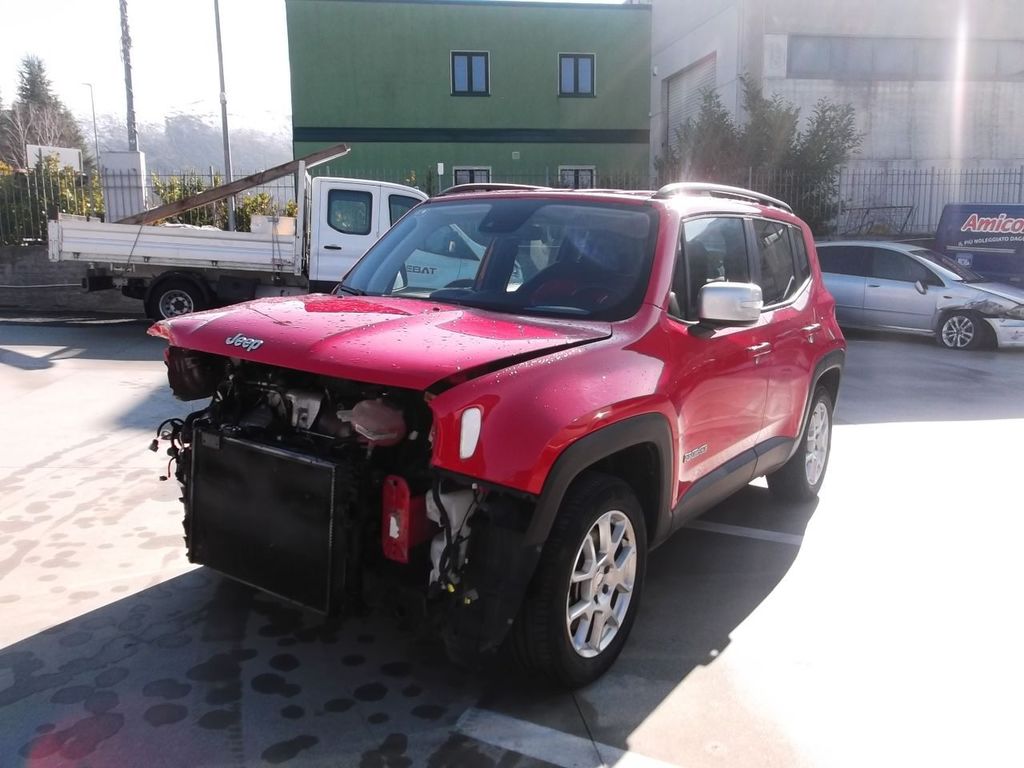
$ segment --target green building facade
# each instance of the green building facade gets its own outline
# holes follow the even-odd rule
[[[294,153],[297,157],[337,142],[348,142],[353,152],[317,172],[411,183],[432,193],[458,182],[502,181],[567,186],[646,186],[649,182],[650,6],[460,0],[286,0],[291,78]]]

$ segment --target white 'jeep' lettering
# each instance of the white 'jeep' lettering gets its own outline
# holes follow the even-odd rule
[[[245,336],[238,332],[235,336],[228,337],[225,342],[228,346],[240,347],[250,352],[254,351],[260,347],[264,343],[262,339],[253,338]]]

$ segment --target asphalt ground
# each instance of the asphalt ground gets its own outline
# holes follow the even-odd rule
[[[831,462],[820,500],[810,505],[779,504],[756,482],[652,553],[641,611],[626,650],[605,678],[571,695],[499,664],[485,674],[468,674],[450,665],[432,642],[400,616],[380,614],[329,621],[189,564],[183,555],[177,487],[156,478],[167,469],[146,447],[159,420],[187,410],[166,391],[160,343],[135,319],[0,316],[0,766],[497,766],[1004,766],[1024,764],[1019,734],[1024,684],[1020,541],[1024,540],[1021,445],[1024,434],[1024,353],[955,353],[918,338],[853,336],[837,411]]]

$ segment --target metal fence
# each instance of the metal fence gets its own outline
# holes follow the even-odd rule
[[[866,236],[929,235],[935,232],[944,204],[958,202],[1024,203],[1024,167],[997,169],[888,169],[845,167],[824,183],[820,178],[785,170],[751,171],[715,181],[747,187],[788,201],[819,235]],[[45,243],[47,218],[63,213],[119,219],[115,212],[153,207],[215,186],[223,181],[215,170],[151,174],[143,179],[117,172],[101,176],[41,165],[34,170],[0,174],[0,245]],[[653,188],[647,172],[601,170],[570,176],[557,167],[516,174],[494,174],[483,180],[554,187],[577,186],[631,190]],[[295,195],[294,178],[285,177],[234,196],[238,228],[246,230],[252,213],[291,213]],[[314,173],[392,182],[415,186],[432,195],[453,183],[451,171],[440,179],[432,170],[352,169],[341,163],[317,167]],[[173,221],[196,225],[227,227],[227,201],[220,201],[173,217]]]

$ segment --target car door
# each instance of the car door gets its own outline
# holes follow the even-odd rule
[[[668,329],[671,364],[667,370],[678,421],[680,444],[677,451],[680,492],[753,447],[761,428],[767,388],[767,378],[760,368],[762,329],[757,326],[708,329],[698,326],[697,305],[700,289],[706,283],[719,281],[750,282],[750,268],[746,242],[747,232],[744,219],[739,217],[707,217],[684,222],[679,246],[668,321]],[[741,486],[750,480],[754,468],[751,464],[750,476],[734,478]]]
[[[920,292],[914,282],[921,281],[927,285],[938,279],[932,272],[909,256],[896,250],[883,247],[872,247],[869,272],[865,287],[864,312],[865,323],[869,326],[914,330],[932,330],[939,292],[933,291]]]
[[[758,439],[759,443],[782,437],[794,438],[800,430],[801,419],[810,387],[810,379],[816,357],[815,344],[822,344],[822,328],[815,316],[811,296],[810,270],[806,250],[806,239],[802,229],[777,220],[755,218],[750,221],[750,239],[754,246],[754,282],[761,286],[764,303],[761,326],[764,355],[760,358],[761,372],[766,375],[768,384],[763,425]]]
[[[317,222],[318,234],[315,257],[315,275],[310,276],[311,280],[339,282],[360,257],[373,245],[382,233],[388,229],[389,224],[383,221],[379,211],[380,186],[369,183],[346,181],[342,183],[322,182],[319,186],[316,209],[321,219]]]
[[[855,326],[864,325],[864,300],[870,249],[856,245],[841,245],[821,244],[816,247],[825,285],[836,301],[836,318],[840,325]]]

